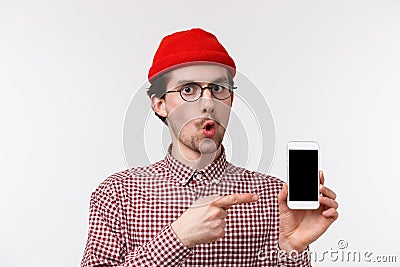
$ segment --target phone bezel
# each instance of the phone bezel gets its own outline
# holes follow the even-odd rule
[[[316,183],[318,183],[318,196],[319,194],[319,187],[320,181],[319,181],[320,159],[320,148],[318,143],[314,141],[291,141],[287,143],[287,175],[288,191],[287,204],[290,209],[318,209],[320,205],[319,201],[305,201],[291,201],[289,198],[289,193],[291,189],[289,181],[289,151],[292,150],[317,150],[318,152],[318,174],[316,178]]]

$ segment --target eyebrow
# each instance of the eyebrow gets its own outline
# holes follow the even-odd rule
[[[209,82],[211,83],[228,83],[228,81],[226,77],[221,77],[217,78],[212,81]],[[189,83],[193,83],[198,81],[192,80],[179,80],[178,82],[177,80],[177,85]]]

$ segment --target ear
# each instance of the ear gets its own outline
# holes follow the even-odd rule
[[[165,100],[162,98],[158,98],[154,93],[151,97],[152,108],[154,112],[156,112],[159,116],[167,118],[167,113],[166,109]]]

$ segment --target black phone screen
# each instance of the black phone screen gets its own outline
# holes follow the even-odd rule
[[[318,201],[319,190],[318,189],[319,185],[318,180],[318,150],[295,150],[289,149],[289,171],[288,175],[290,189],[289,190],[289,201]]]

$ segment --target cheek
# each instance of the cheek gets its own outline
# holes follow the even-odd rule
[[[167,110],[169,121],[174,128],[178,131],[183,130],[188,131],[186,129],[192,130],[193,126],[191,123],[193,119],[199,116],[198,108],[194,103],[182,102],[184,103],[181,102],[177,103],[172,103],[168,106]]]
[[[186,123],[188,124],[183,125],[183,127],[181,131],[181,135],[184,137],[188,137],[198,133],[196,132],[198,131],[195,126],[191,123]]]
[[[169,114],[181,104],[183,102],[179,99],[171,96],[171,97],[165,99],[165,107],[168,114]]]
[[[215,112],[216,118],[223,128],[226,129],[228,124],[229,119],[231,110],[230,101],[230,100],[227,102],[222,102],[215,106]]]

